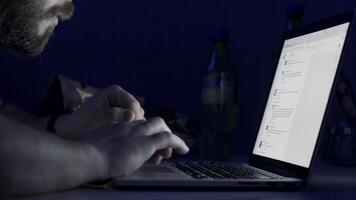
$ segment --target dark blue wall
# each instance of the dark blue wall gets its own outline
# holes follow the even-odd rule
[[[285,12],[287,4],[293,1],[281,0],[270,1],[260,0],[241,1],[233,0],[157,0],[153,1],[139,0],[124,1],[116,0],[106,0],[104,1],[76,1],[76,12],[73,19],[59,26],[45,53],[37,58],[30,60],[11,56],[7,53],[1,51],[0,60],[0,93],[2,97],[29,109],[33,109],[43,91],[47,80],[54,73],[62,73],[79,80],[102,87],[116,83],[136,94],[142,94],[158,102],[198,119],[200,83],[200,72],[207,65],[210,43],[209,32],[218,27],[229,28],[232,38],[231,45],[234,63],[239,73],[239,131],[239,152],[248,152],[259,124],[259,118],[264,107],[264,101],[275,67],[273,61],[278,51],[280,39],[286,24]],[[307,22],[335,14],[356,7],[356,1],[348,0],[314,0],[305,2]],[[356,85],[356,72],[352,63],[356,63],[354,54],[356,45],[353,37],[347,55],[345,68],[350,78]]]

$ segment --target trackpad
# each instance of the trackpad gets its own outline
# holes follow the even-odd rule
[[[141,173],[173,173],[174,171],[167,167],[163,166],[144,166],[138,171]]]
[[[187,178],[187,176],[177,172],[174,170],[166,166],[162,165],[148,165],[146,164],[138,170],[133,174],[127,177],[124,178],[127,179],[146,179],[155,180],[171,180],[178,179],[178,180]]]

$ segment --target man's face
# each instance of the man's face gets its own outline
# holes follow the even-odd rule
[[[68,19],[72,16],[74,8],[71,0],[0,0],[0,45],[14,51],[29,56],[39,55],[44,49],[58,22]]]

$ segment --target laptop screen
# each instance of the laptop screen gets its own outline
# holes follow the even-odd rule
[[[284,44],[263,117],[253,152],[253,154],[285,162],[303,167],[309,168],[318,137],[337,70],[350,23],[346,23],[337,26],[286,40]]]

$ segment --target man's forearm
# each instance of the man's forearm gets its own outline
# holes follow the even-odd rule
[[[63,190],[72,188],[88,182],[105,178],[106,172],[106,164],[103,157],[92,146],[74,141],[62,139],[58,137],[23,125],[0,115],[0,187],[1,195],[17,195],[32,194]]]
[[[0,109],[0,114],[1,114],[14,121],[16,121],[22,124],[24,124],[35,129],[46,131],[50,117],[51,116],[39,117],[35,115],[25,111],[13,105],[9,104],[3,104],[1,111]],[[80,139],[83,133],[82,132],[70,131],[73,126],[75,126],[75,124],[71,123],[70,124],[62,123],[60,122],[66,121],[62,119],[67,119],[69,115],[68,114],[64,114],[60,116],[59,116],[56,121],[53,128],[57,131],[56,135],[57,135],[64,138],[78,140]]]
[[[21,123],[36,129],[42,130],[46,130],[47,126],[47,123],[49,119],[49,117],[38,117],[33,114],[23,110],[18,107],[15,106],[10,104],[3,104],[1,108],[0,113],[10,119]]]

